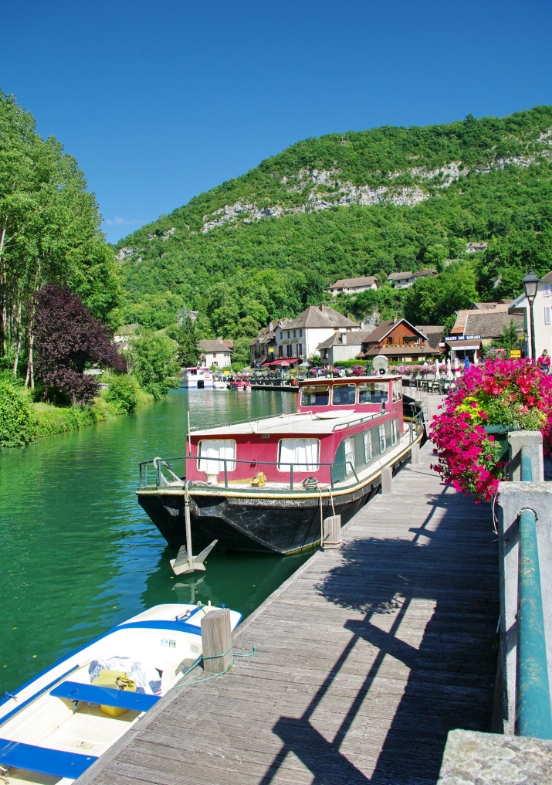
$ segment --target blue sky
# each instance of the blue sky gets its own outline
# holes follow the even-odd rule
[[[108,240],[114,241],[188,201],[193,196],[256,166],[261,160],[306,137],[391,124],[420,125],[447,122],[472,114],[501,116],[539,104],[552,104],[552,4],[547,0],[477,0],[426,2],[398,0],[279,0],[271,3],[248,0],[94,0],[90,2],[59,0],[0,0],[0,87],[33,113],[41,136],[55,135],[78,161],[98,199]]]

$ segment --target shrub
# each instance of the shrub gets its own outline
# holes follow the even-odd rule
[[[109,381],[109,386],[105,391],[103,396],[105,400],[112,404],[119,413],[127,413],[135,410],[139,402],[140,392],[138,383],[131,377],[125,375],[111,377]]]
[[[37,434],[37,424],[36,417],[30,404],[19,389],[5,381],[0,380],[0,445],[4,447],[22,446],[29,443],[35,439]]]
[[[493,435],[486,432],[485,425],[497,425],[512,430],[542,430],[544,451],[549,455],[552,451],[552,377],[545,374],[528,359],[508,360],[498,358],[470,368],[447,398],[443,412],[435,417],[432,424],[431,438],[435,441],[439,464],[433,468],[440,473],[446,483],[452,484],[454,488],[467,494],[474,493],[478,499],[491,500],[503,476],[504,464],[501,459],[501,449]]]
[[[165,335],[146,333],[132,343],[132,356],[136,375],[142,387],[153,396],[155,400],[159,400],[165,396],[169,390],[178,386],[179,382],[178,376],[179,365],[176,359],[177,348],[175,343]]]

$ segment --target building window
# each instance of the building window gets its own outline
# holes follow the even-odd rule
[[[292,466],[294,471],[305,472],[315,471],[319,469],[319,439],[283,439],[279,442],[278,465],[278,470],[288,472]]]
[[[292,345],[290,344],[288,344],[286,348],[287,348],[287,356],[288,358],[292,357]]]
[[[215,353],[213,353],[212,356],[214,358],[216,358],[217,354]]]
[[[280,346],[278,348],[278,356],[279,358],[283,358],[283,348],[284,347]]]
[[[199,444],[199,453],[198,470],[210,474],[217,474],[224,471],[224,462],[226,459],[226,465],[227,471],[232,471],[235,469],[236,451],[236,444],[235,440],[219,440],[210,439],[206,440],[201,440]]]
[[[296,338],[296,330],[293,330],[293,338]]]
[[[385,426],[386,425],[382,424],[378,426],[379,435],[379,439],[380,453],[383,453],[386,449],[386,439]]]
[[[544,321],[545,325],[550,325],[552,322],[551,314],[552,306],[545,306],[544,309]]]
[[[543,289],[543,296],[546,297],[550,297],[551,295],[551,291],[552,285],[550,284],[544,284]]]
[[[298,345],[298,356],[301,357],[303,356],[303,352],[302,345],[300,342]]]

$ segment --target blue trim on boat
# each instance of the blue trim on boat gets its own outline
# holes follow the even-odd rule
[[[18,705],[6,715],[0,719],[0,726],[2,725],[13,716],[19,712],[26,706],[56,685],[60,680],[64,679],[80,667],[77,663],[65,673],[60,675],[47,685]],[[49,671],[45,671],[42,673],[46,673]]]
[[[109,629],[104,633],[94,638],[71,652],[67,655],[57,660],[51,665],[41,671],[18,688],[14,694],[17,696],[20,692],[32,684],[46,674],[92,645],[121,629],[128,627],[130,625],[124,622]],[[12,698],[4,696],[0,701],[0,708]],[[190,625],[192,629],[188,631],[195,633],[196,629],[200,632],[200,628]],[[157,620],[161,625],[167,622],[164,620]],[[0,725],[4,722],[6,718],[0,718]],[[191,616],[198,612],[202,608],[198,608],[197,611],[192,612]],[[133,624],[140,624],[140,622],[134,622]],[[157,623],[153,621],[153,626]]]
[[[76,753],[72,753],[23,743],[0,738],[0,763],[9,767],[14,767],[49,775],[76,779],[94,763],[99,758]]]
[[[201,627],[195,626],[182,621],[157,621],[145,621],[131,622],[120,626],[120,629],[150,629],[165,630],[188,633],[201,636]]]
[[[160,696],[135,692],[100,686],[69,681],[64,681],[49,693],[54,697],[62,698],[72,701],[81,701],[89,703],[100,704],[134,711],[145,712],[158,702]]]

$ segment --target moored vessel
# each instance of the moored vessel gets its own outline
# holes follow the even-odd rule
[[[175,459],[156,458],[140,464],[140,485],[137,492],[139,502],[170,545],[178,548],[185,543],[185,504],[189,508],[194,541],[198,548],[204,548],[216,539],[222,551],[289,554],[319,545],[322,519],[335,513],[346,523],[379,489],[382,470],[389,466],[394,472],[409,459],[412,445],[422,440],[424,433],[422,417],[418,411],[404,420],[402,378],[392,375],[339,379],[314,379],[300,382],[297,413],[204,429],[191,429],[188,435],[186,456]]]
[[[156,606],[127,620],[59,661],[12,693],[6,693],[0,703],[0,771],[12,785],[51,785],[73,782],[103,754],[147,711],[164,695],[179,682],[202,653],[201,618],[216,607],[185,604],[168,604]],[[233,630],[239,622],[242,614],[230,610],[230,622]]]
[[[213,389],[213,375],[208,367],[189,367],[182,370],[179,387],[193,389]]]

